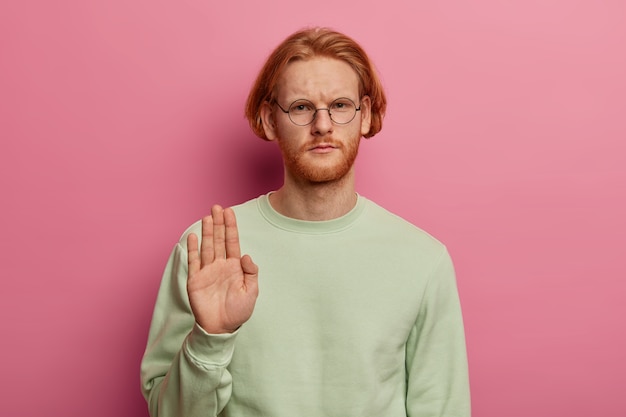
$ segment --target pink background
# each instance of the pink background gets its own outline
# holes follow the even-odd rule
[[[358,165],[358,191],[432,233],[447,244],[455,260],[466,325],[475,417],[626,416],[625,254],[626,242],[626,6],[622,0],[401,1],[315,2],[272,1],[252,2],[113,0],[96,2],[27,0],[0,4],[0,167],[1,173],[0,262],[1,416],[148,416],[139,388],[138,370],[157,288],[170,249],[185,227],[207,212],[212,203],[235,204],[277,187],[281,182],[280,158],[275,146],[252,136],[242,115],[244,98],[264,58],[284,36],[306,25],[327,25],[344,31],[365,45],[381,72],[390,103],[383,132],[363,144]]]

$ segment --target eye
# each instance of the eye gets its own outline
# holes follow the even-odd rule
[[[337,112],[348,112],[352,111],[355,107],[354,103],[351,100],[347,99],[339,99],[334,101],[331,105],[331,110]]]
[[[296,114],[309,113],[314,111],[314,107],[313,107],[312,103],[311,103],[304,101],[299,101],[301,102],[296,102],[291,105],[289,111],[292,113]]]

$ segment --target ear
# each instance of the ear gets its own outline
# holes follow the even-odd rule
[[[361,98],[360,108],[361,116],[361,135],[363,136],[370,132],[371,125],[371,120],[372,116],[371,111],[371,100],[369,96],[366,95]]]
[[[272,110],[272,106],[268,102],[264,102],[261,107],[260,111],[260,115],[263,128],[265,135],[269,141],[274,141],[277,137],[277,132],[275,118]]]

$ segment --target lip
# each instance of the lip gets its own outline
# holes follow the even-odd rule
[[[329,143],[319,143],[321,144],[317,144],[308,150],[314,153],[329,153],[337,149],[337,146],[335,146]]]

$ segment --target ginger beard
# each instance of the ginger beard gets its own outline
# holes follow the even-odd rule
[[[282,154],[285,168],[290,174],[295,179],[303,180],[312,183],[320,183],[337,181],[345,177],[350,171],[357,157],[360,140],[360,136],[351,139],[343,143],[335,141],[322,139],[307,143],[298,148],[290,147],[287,140],[278,139],[278,143]],[[331,155],[314,155],[310,154],[310,149],[318,143],[328,143],[335,147]]]

